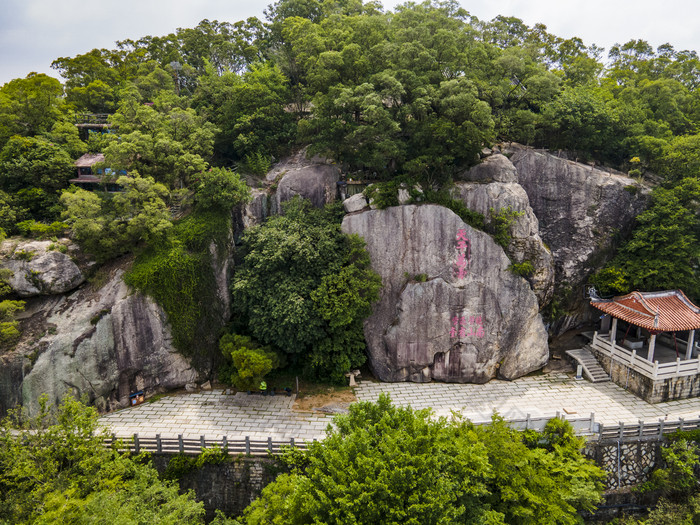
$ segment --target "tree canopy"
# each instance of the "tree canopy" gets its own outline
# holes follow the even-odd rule
[[[0,423],[0,522],[17,524],[82,523],[175,523],[196,524],[203,523],[204,511],[203,505],[195,501],[193,492],[179,495],[177,485],[160,479],[157,472],[143,456],[135,457],[104,447],[106,432],[98,427],[97,411],[67,396],[56,410],[49,410],[45,396],[41,401],[41,408],[37,416],[29,419],[16,412]]]
[[[600,498],[602,472],[578,452],[582,443],[567,423],[553,420],[543,434],[525,434],[512,430],[497,416],[489,426],[480,427],[461,420],[432,419],[429,411],[394,406],[384,393],[376,403],[363,402],[350,405],[349,414],[337,416],[324,441],[311,443],[307,451],[293,451],[285,458],[291,472],[280,475],[245,512],[244,522],[248,524],[354,523],[359,524],[446,524],[450,523],[579,524],[578,510],[593,508]]]
[[[378,299],[381,278],[370,269],[369,257],[360,238],[343,234],[340,230],[337,207],[320,210],[312,208],[308,202],[296,198],[285,206],[283,215],[272,217],[262,225],[247,230],[243,238],[245,253],[242,266],[236,270],[231,287],[234,311],[243,317],[246,329],[262,344],[271,346],[289,355],[292,362],[304,363],[307,373],[338,382],[345,380],[343,374],[365,361],[362,321],[371,313],[371,304]]]

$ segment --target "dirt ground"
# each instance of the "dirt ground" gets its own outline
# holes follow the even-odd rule
[[[312,411],[326,407],[329,412],[335,412],[346,408],[351,403],[357,401],[355,394],[351,389],[347,388],[342,389],[328,388],[327,392],[318,392],[306,395],[301,391],[294,404],[293,410],[302,411]]]

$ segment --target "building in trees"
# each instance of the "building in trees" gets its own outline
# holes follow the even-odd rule
[[[102,164],[105,159],[104,154],[100,153],[86,153],[74,162],[77,172],[77,178],[70,179],[70,183],[87,190],[95,190],[100,189],[111,192],[121,191],[123,188],[115,182],[117,177],[121,175],[127,175],[126,170],[121,170],[115,173],[108,168],[96,167]]]

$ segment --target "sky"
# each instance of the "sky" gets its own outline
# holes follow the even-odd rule
[[[173,32],[177,27],[194,27],[203,19],[233,22],[252,16],[263,18],[263,9],[273,0],[0,0],[0,86],[14,78],[23,78],[32,71],[59,76],[49,65],[57,57],[70,57],[87,52],[94,48],[113,48],[116,40],[137,39],[145,35],[160,36]],[[696,2],[688,0],[471,0],[459,0],[462,7],[478,18],[488,20],[500,14],[520,18],[529,25],[544,23],[550,32],[565,39],[577,35],[587,44],[596,44],[608,50],[614,43],[623,43],[633,38],[646,40],[654,47],[669,42],[677,49],[700,49],[700,17],[696,13]],[[391,9],[399,2],[392,0],[383,0],[385,7]]]

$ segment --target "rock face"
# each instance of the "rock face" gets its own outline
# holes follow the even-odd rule
[[[129,393],[143,389],[149,392],[178,388],[189,382],[196,380],[198,375],[187,360],[174,350],[165,314],[151,299],[140,294],[131,294],[121,278],[123,270],[115,270],[104,286],[97,290],[86,287],[58,300],[35,305],[28,315],[45,316],[48,329],[35,348],[35,362],[25,374],[21,386],[22,403],[31,412],[36,410],[38,397],[43,393],[48,394],[51,401],[58,402],[68,392],[78,395],[86,394],[100,410],[126,406]]]
[[[540,306],[546,305],[551,299],[554,289],[554,268],[552,255],[540,237],[538,220],[531,207],[527,193],[516,181],[516,169],[507,157],[500,155],[494,155],[487,158],[480,164],[459,176],[464,182],[456,182],[453,195],[464,203],[467,208],[478,212],[488,218],[491,209],[498,211],[509,207],[520,215],[515,218],[510,231],[512,238],[506,251],[514,262],[521,263],[528,261],[534,266],[534,273],[527,278],[537,296]]]
[[[79,268],[67,254],[51,249],[60,246],[67,248],[65,244],[59,244],[49,241],[28,241],[17,243],[10,241],[4,241],[1,251],[3,256],[0,267],[11,270],[13,274],[9,281],[11,288],[21,297],[30,297],[40,295],[48,295],[64,293],[73,289],[85,281],[85,277]]]
[[[368,345],[371,366],[376,376],[385,381],[423,381],[485,382],[494,377],[512,379],[542,367],[548,359],[547,335],[538,311],[537,299],[526,281],[506,270],[511,262],[501,248],[485,233],[472,229],[450,210],[436,205],[407,205],[380,210],[370,210],[345,217],[342,226],[343,232],[359,234],[365,239],[373,267],[382,277],[383,285],[380,300],[365,323],[365,335]]]
[[[291,199],[297,195],[310,200],[314,206],[321,207],[328,203],[335,201],[337,193],[337,186],[340,176],[340,170],[338,166],[331,164],[325,159],[317,156],[309,159],[306,155],[306,149],[302,149],[294,155],[282,160],[274,166],[266,176],[267,182],[271,184],[274,194],[271,199],[270,214],[280,214],[281,203]]]
[[[280,180],[273,200],[272,213],[279,213],[281,209],[281,203],[291,199],[297,195],[310,200],[314,206],[320,207],[335,200],[340,173],[339,168],[333,165],[321,164],[315,164],[287,172]]]
[[[539,221],[540,234],[551,250],[555,266],[555,276],[558,287],[579,287],[591,272],[603,265],[614,247],[614,240],[618,232],[624,235],[631,229],[635,218],[646,206],[646,189],[634,180],[618,172],[610,172],[559,158],[549,154],[522,147],[511,147],[512,161],[517,170],[519,183],[527,193],[532,208]]]

